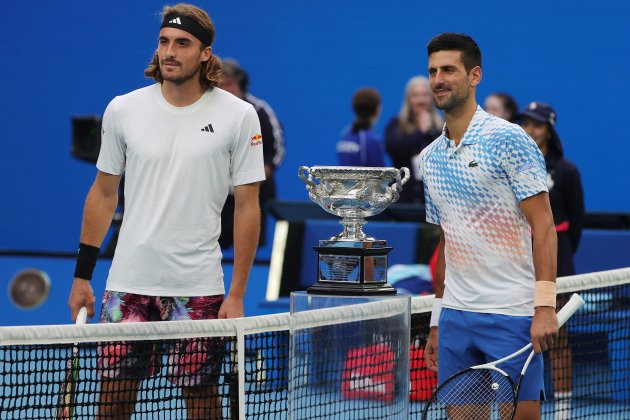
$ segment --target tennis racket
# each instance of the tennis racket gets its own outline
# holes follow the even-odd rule
[[[498,365],[516,357],[525,352],[533,346],[531,342],[519,350],[508,356],[493,362],[471,367],[461,371],[452,376],[437,388],[423,410],[422,419],[481,420],[493,419],[502,420],[513,419],[516,411],[520,386],[526,371],[535,353],[531,351],[521,371],[517,385]],[[557,314],[559,327],[563,325],[585,302],[578,294],[573,294],[570,300]]]
[[[79,369],[79,360],[78,356],[79,350],[78,345],[76,342],[73,347],[71,356],[67,364],[64,382],[63,383],[60,389],[57,412],[55,418],[61,420],[68,420],[74,418],[75,392]],[[87,308],[83,307],[80,310],[77,316],[76,323],[78,325],[86,324],[87,320]]]

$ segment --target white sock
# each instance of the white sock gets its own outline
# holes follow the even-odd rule
[[[554,402],[555,420],[567,420],[570,418],[571,406],[572,392],[570,391],[565,392],[561,391],[556,391],[558,392],[554,392]]]

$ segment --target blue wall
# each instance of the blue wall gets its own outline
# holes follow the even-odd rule
[[[304,187],[295,174],[300,165],[335,164],[334,146],[339,132],[352,118],[348,100],[355,89],[368,84],[379,89],[383,97],[383,114],[378,129],[399,109],[404,84],[411,75],[426,73],[425,45],[432,35],[445,31],[468,32],[478,41],[484,54],[484,77],[477,96],[481,99],[494,90],[510,90],[522,106],[534,99],[554,104],[559,115],[558,128],[569,156],[582,170],[589,211],[630,211],[630,178],[627,167],[630,145],[623,127],[628,109],[630,62],[630,5],[624,1],[534,1],[515,3],[495,0],[483,2],[357,1],[282,1],[199,2],[214,18],[218,33],[214,51],[220,56],[238,58],[250,74],[252,92],[270,102],[285,125],[289,155],[279,173],[281,198],[307,200]],[[0,155],[0,248],[74,250],[77,241],[84,198],[96,172],[93,166],[70,158],[70,119],[72,115],[101,114],[112,97],[148,84],[142,73],[155,48],[161,4],[155,1],[55,2],[24,0],[7,7],[0,30],[0,73],[3,83],[0,115],[2,151]]]

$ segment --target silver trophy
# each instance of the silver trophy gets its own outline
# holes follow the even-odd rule
[[[298,175],[306,185],[310,199],[319,205],[326,211],[342,218],[343,232],[327,240],[319,240],[319,247],[315,247],[319,257],[318,281],[308,289],[308,293],[325,294],[365,295],[370,294],[393,294],[397,291],[387,284],[387,255],[392,248],[386,246],[386,241],[376,239],[365,234],[362,226],[366,224],[365,218],[380,213],[391,204],[398,200],[400,191],[411,175],[407,168],[345,167],[333,166],[299,167]]]

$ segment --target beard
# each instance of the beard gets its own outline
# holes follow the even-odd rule
[[[170,75],[166,73],[162,70],[162,66],[160,63],[160,69],[162,76],[163,80],[170,82],[176,85],[180,85],[196,77],[201,68],[201,64],[199,64],[194,68],[189,71],[180,73],[177,75]],[[183,69],[180,64],[180,69],[184,70]]]
[[[451,111],[456,108],[465,103],[469,96],[472,90],[471,86],[467,86],[464,92],[457,92],[451,91],[451,95],[447,98],[443,98],[439,103],[438,100],[434,95],[434,104],[436,108],[447,112]]]

